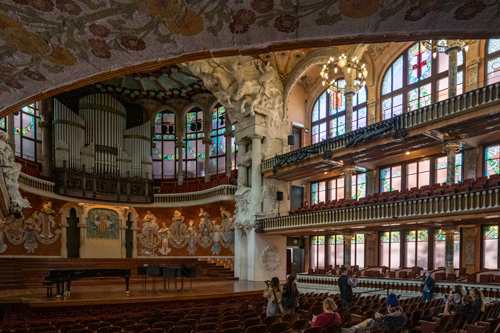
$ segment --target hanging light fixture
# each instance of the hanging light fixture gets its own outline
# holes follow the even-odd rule
[[[329,76],[333,77],[336,74],[345,67],[347,68],[347,73],[351,73],[353,70],[354,78],[354,88],[356,93],[363,88],[366,84],[366,80],[368,73],[367,69],[365,64],[360,63],[358,58],[356,56],[350,60],[343,54],[337,59],[331,56],[327,63],[328,64],[323,65],[320,75],[322,79],[322,85],[328,87],[328,92],[332,91],[337,92],[341,92],[346,88],[342,87],[339,87],[337,81],[334,79],[329,80]]]
[[[428,50],[432,51],[432,54],[433,58],[436,58],[438,53],[445,53],[448,49],[448,41],[446,40],[425,40],[421,42],[424,47]],[[466,51],[467,53],[469,45],[471,44],[472,40],[456,40],[458,41],[454,41],[454,47],[457,47]]]

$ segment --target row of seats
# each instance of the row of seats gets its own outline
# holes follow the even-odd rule
[[[294,215],[320,211],[326,211],[351,207],[379,204],[394,202],[399,202],[407,200],[413,200],[419,198],[430,198],[439,197],[445,195],[452,195],[460,193],[464,193],[496,188],[500,187],[500,174],[496,174],[489,177],[480,177],[476,179],[467,179],[462,182],[449,185],[445,183],[422,186],[419,188],[415,187],[407,190],[399,190],[374,194],[360,199],[341,199],[322,202],[298,209],[290,212],[290,215]]]

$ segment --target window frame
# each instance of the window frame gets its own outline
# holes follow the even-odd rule
[[[485,248],[485,232],[486,228],[491,227],[493,226],[498,228],[500,231],[500,223],[494,224],[495,223],[491,224],[485,224],[480,226],[481,237],[480,248],[480,269],[486,268],[485,267],[485,252],[484,254]],[[496,270],[500,268],[500,236],[498,237],[497,238],[497,266]]]
[[[383,121],[394,117],[394,106],[392,102],[394,97],[402,94],[402,114],[409,112],[408,109],[408,93],[412,90],[417,89],[430,83],[431,85],[431,104],[437,101],[438,94],[437,85],[440,80],[449,76],[449,69],[440,73],[438,71],[439,56],[432,58],[431,70],[431,74],[429,77],[410,84],[408,82],[408,54],[410,49],[414,47],[417,43],[421,43],[419,47],[424,48],[420,41],[413,43],[397,56],[386,69],[381,77],[380,90],[379,99],[380,97],[380,119]],[[402,69],[403,77],[402,87],[397,90],[393,90],[394,82],[394,76],[391,71],[391,92],[382,95],[382,90],[385,76],[387,75],[388,71],[393,69],[393,66],[398,59],[403,56],[403,65]],[[390,98],[391,100],[391,117],[384,119],[384,115],[383,102]],[[462,50],[463,64],[457,67],[457,73],[462,72],[465,76],[466,52]],[[418,70],[418,76],[421,77],[421,65]],[[421,98],[419,89],[419,98]]]
[[[392,245],[390,244],[397,242],[391,242],[392,238],[392,233],[397,232],[399,232],[399,240],[400,248],[398,252],[399,254],[399,266],[394,270],[400,269],[402,266],[401,260],[402,262],[401,253],[401,247],[403,244],[402,240],[401,235],[404,231],[400,230],[396,230],[392,231],[393,230],[389,231],[379,231],[378,236],[378,244],[379,242],[378,251],[378,264],[381,268],[382,266],[382,244],[386,243],[385,242],[381,242],[381,235],[386,232],[390,233],[389,234],[389,243],[388,241],[389,246],[388,255],[389,255],[388,259],[389,267],[388,265],[389,270],[392,270],[391,265],[391,257],[392,253],[391,249]]]
[[[232,153],[232,143],[230,138],[224,136],[227,131],[227,116],[223,117],[226,118],[222,128],[220,124],[219,109],[223,108],[222,112],[225,112],[225,108],[218,103],[212,110],[210,137],[213,141],[213,143],[210,147],[209,153],[213,148],[214,150],[214,154],[209,154],[209,175],[212,176],[226,173],[226,155],[228,152],[228,148],[229,146]],[[217,144],[218,144],[221,137],[224,137],[225,143],[225,147],[226,151],[223,153],[219,153],[219,148],[215,149],[212,147]],[[219,159],[223,156],[223,168],[222,172],[219,172]],[[217,128],[213,128],[214,122],[214,113],[217,112]],[[216,172],[212,174],[212,161],[215,160],[215,168]],[[228,141],[230,141],[228,146]],[[214,136],[214,132],[216,133]]]
[[[312,198],[312,192],[313,184],[318,184],[322,182],[325,182],[325,201],[323,202],[326,202],[334,200],[340,200],[338,199],[332,199],[330,196],[330,191],[331,189],[329,185],[331,180],[336,180],[340,178],[344,178],[343,176],[333,176],[335,177],[324,178],[326,179],[321,179],[316,181],[310,182],[310,204],[314,205],[318,203],[313,203]],[[352,192],[351,195],[354,195],[354,193],[357,193],[358,188],[361,184],[357,183],[358,176],[362,174],[365,174],[365,186],[364,193],[365,193],[364,197],[368,196],[367,195],[366,186],[367,179],[366,178],[366,172],[362,172],[360,171],[355,173],[351,176],[356,177],[356,192]],[[345,178],[344,180],[344,198],[342,199],[345,199]],[[352,178],[351,180],[351,184],[350,185],[352,190],[353,183],[352,185]],[[356,200],[360,198],[350,198]]]
[[[196,178],[200,178],[205,176],[205,168],[199,171],[198,160],[203,160],[206,164],[205,151],[205,144],[202,142],[205,137],[204,119],[206,116],[202,109],[197,108],[193,108],[193,109],[185,113],[184,139],[184,143],[186,144],[186,148],[183,148],[182,160],[183,166],[183,179]],[[202,125],[200,130],[197,130],[193,132],[190,129],[187,118],[190,113],[196,113],[196,117],[194,119],[198,120],[198,116],[201,114],[202,115],[201,122]],[[196,158],[189,157],[188,146],[187,148],[188,141],[196,141]],[[188,176],[188,163],[194,161],[195,161],[195,174],[192,178]],[[195,134],[196,138],[188,139],[188,135],[193,135],[191,134]],[[203,155],[203,158],[198,158],[199,154]],[[200,148],[204,151],[200,153]]]
[[[500,57],[500,50],[498,50],[490,54],[488,54],[488,50],[490,41],[497,38],[490,38],[492,39],[487,39],[485,44],[484,63],[484,86],[500,82],[500,70],[498,73],[498,81],[495,81],[491,83],[488,83],[488,75],[487,71],[488,67],[488,63],[489,61],[494,59]]]
[[[435,229],[431,229],[427,228],[428,229],[421,229],[403,230],[399,232],[405,232],[405,247],[404,251],[405,255],[404,261],[405,260],[404,266],[409,268],[408,264],[408,243],[414,243],[415,249],[414,266],[410,267],[418,266],[418,244],[421,243],[427,243],[426,263],[427,267],[421,267],[425,270],[429,270],[429,251],[431,247],[430,244],[430,238],[429,236],[432,232],[432,235],[434,235]],[[418,238],[418,232],[420,231],[427,231],[427,241],[419,241]],[[409,242],[408,239],[408,234],[411,232],[415,232],[416,236],[415,238],[415,242]]]
[[[38,136],[43,134],[38,132],[43,130],[39,127],[41,119],[40,108],[40,102],[36,102],[25,106],[20,110],[18,114],[14,116],[14,126],[17,118],[19,121],[19,127],[14,128],[14,138],[10,139],[15,141],[15,150],[14,154],[20,158],[38,163],[43,163],[42,142],[42,138],[38,141]],[[33,118],[33,138],[31,138],[25,134],[23,134],[23,129],[26,127],[23,122],[23,115],[29,116]],[[34,146],[34,156],[24,156],[24,150],[25,140],[33,142]],[[25,108],[29,108],[34,110],[32,114],[24,110]],[[7,131],[7,117],[5,117],[5,131]],[[19,137],[19,140],[16,138]],[[40,150],[38,153],[38,149]]]
[[[153,142],[162,144],[162,159],[154,151],[155,148],[152,149],[153,165],[157,162],[161,162],[161,172],[160,177],[156,177],[156,174],[153,174],[154,179],[175,179],[177,174],[178,164],[178,154],[177,149],[175,146],[176,141],[177,143],[176,136],[176,121],[177,121],[175,113],[170,111],[163,111],[158,114],[160,115],[170,115],[173,116],[174,122],[172,125],[174,130],[173,134],[157,134],[155,130]],[[166,177],[164,173],[165,168],[164,167],[165,159],[163,158],[165,155],[163,149],[163,142],[167,142],[174,142],[174,173],[173,177],[171,178]],[[174,139],[173,140],[165,139],[165,135],[173,135]],[[163,116],[162,116],[161,121],[160,132],[165,123],[164,122]],[[161,139],[157,139],[157,135],[161,135],[162,137]],[[155,129],[156,127],[156,120],[155,122]]]

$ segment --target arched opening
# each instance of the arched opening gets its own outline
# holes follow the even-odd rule
[[[79,219],[76,214],[76,209],[72,208],[70,211],[70,215],[67,219],[68,226],[67,231],[67,254],[68,258],[80,258],[80,228],[78,227]]]

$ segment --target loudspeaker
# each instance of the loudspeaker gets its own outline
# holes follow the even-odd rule
[[[277,193],[277,201],[283,201],[283,192],[279,191]]]
[[[289,135],[288,138],[288,145],[294,145],[295,143],[294,137],[293,135]]]

